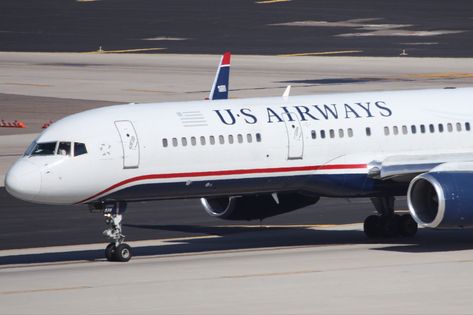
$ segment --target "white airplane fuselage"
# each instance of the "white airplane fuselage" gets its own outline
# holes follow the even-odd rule
[[[344,197],[406,194],[407,184],[374,178],[369,174],[373,163],[394,156],[426,156],[442,154],[467,154],[473,151],[472,131],[469,124],[473,122],[473,88],[329,94],[301,96],[146,104],[128,104],[95,109],[72,115],[54,123],[35,140],[35,144],[60,142],[85,145],[86,153],[75,156],[73,150],[60,155],[57,148],[48,154],[43,151],[30,152],[16,161],[6,176],[6,188],[13,196],[36,203],[63,204],[92,203],[98,201],[131,201],[195,197],[224,196],[296,191],[311,195]]]

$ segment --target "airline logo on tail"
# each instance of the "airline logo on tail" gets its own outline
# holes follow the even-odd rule
[[[210,93],[209,98],[210,100],[223,99],[228,99],[229,76],[230,70],[230,66],[231,52],[230,51],[224,53],[221,59]]]

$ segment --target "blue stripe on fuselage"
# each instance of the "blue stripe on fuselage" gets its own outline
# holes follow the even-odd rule
[[[204,180],[192,181],[193,180],[167,183],[151,183],[134,185],[101,197],[100,200],[117,200],[130,201],[208,197],[212,196],[239,195],[259,193],[268,193],[288,191],[296,191],[309,194],[333,197],[365,197],[385,195],[405,195],[409,183],[399,183],[391,181],[384,181],[368,178],[366,174],[338,174],[336,175],[307,175],[237,179]]]

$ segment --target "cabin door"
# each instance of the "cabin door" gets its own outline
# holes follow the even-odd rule
[[[303,151],[304,147],[303,138],[302,127],[297,115],[294,113],[283,113],[282,115],[285,125],[287,133],[288,141],[288,160],[301,159],[303,158]]]
[[[121,139],[123,151],[123,168],[127,169],[130,168],[139,168],[140,152],[138,138],[137,134],[133,125],[131,121],[124,121],[115,121],[115,125],[117,129]]]

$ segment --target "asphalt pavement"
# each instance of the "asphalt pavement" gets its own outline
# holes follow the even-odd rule
[[[216,54],[229,50],[237,54],[261,54],[270,55],[287,54],[377,56],[398,56],[404,51],[408,56],[463,57],[473,57],[472,23],[473,2],[466,0],[434,1],[428,0],[407,0],[387,1],[365,0],[358,1],[344,0],[305,0],[261,1],[181,0],[132,0],[108,1],[22,0],[22,1],[0,1],[0,51],[88,52],[100,50],[118,52]]]
[[[159,201],[131,203],[124,215],[124,231],[128,241],[212,235],[221,236],[270,229],[296,229],[302,226],[358,223],[363,221],[365,217],[375,210],[368,199],[355,199],[345,200],[324,198],[315,205],[289,213],[259,221],[226,221],[210,217],[201,205],[199,199]],[[106,228],[102,213],[91,213],[85,205],[72,206],[38,205],[18,200],[8,194],[4,188],[0,188],[0,250],[66,245],[88,244],[106,242],[101,232]],[[405,203],[402,198],[398,203],[398,208],[405,209]]]

